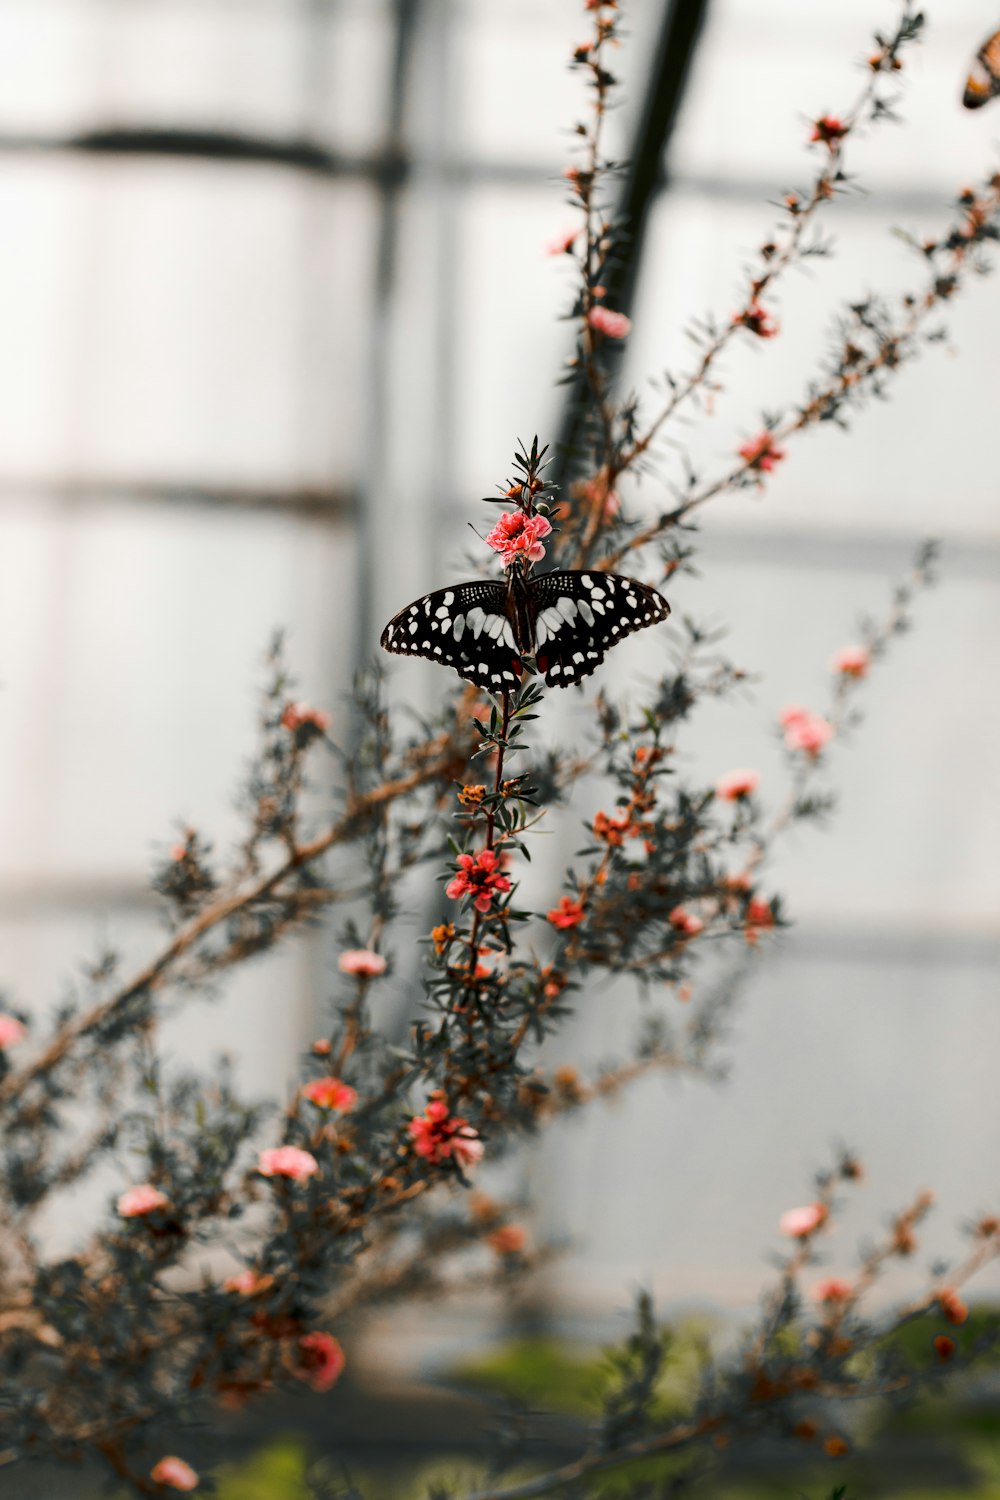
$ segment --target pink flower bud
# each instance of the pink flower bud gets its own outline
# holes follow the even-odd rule
[[[262,1175],[270,1177],[284,1177],[297,1181],[306,1180],[319,1170],[318,1161],[309,1151],[293,1146],[288,1145],[264,1150],[258,1156],[258,1172]]]
[[[626,315],[604,307],[593,307],[587,315],[587,321],[589,325],[608,337],[616,339],[624,339],[631,332],[632,322]]]
[[[160,1459],[151,1471],[151,1477],[154,1482],[165,1487],[187,1492],[195,1490],[199,1483],[199,1476],[195,1470],[181,1458],[174,1456],[167,1456]]]
[[[376,977],[384,973],[387,966],[386,959],[381,955],[369,949],[359,949],[355,950],[347,950],[340,955],[338,966],[342,972],[353,976]]]
[[[848,646],[837,652],[832,659],[831,667],[834,672],[842,675],[860,679],[866,676],[871,660],[871,654],[867,648],[860,646]]]
[[[5,1014],[0,1014],[0,1049],[14,1045],[21,1041],[26,1033],[26,1028],[19,1020],[12,1016]]]
[[[131,1187],[121,1194],[117,1201],[117,1210],[120,1216],[127,1218],[142,1216],[167,1206],[169,1201],[166,1195],[153,1185],[148,1183]]]
[[[819,1202],[791,1209],[782,1214],[779,1223],[780,1232],[788,1237],[800,1239],[807,1238],[822,1226],[828,1217],[829,1212],[825,1205]]]

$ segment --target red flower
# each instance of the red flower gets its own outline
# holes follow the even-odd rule
[[[326,733],[330,724],[329,715],[302,702],[288,703],[284,708],[281,717],[281,725],[303,742],[314,736]]]
[[[849,131],[851,126],[844,124],[837,116],[823,115],[813,122],[810,138],[810,142],[823,142],[832,150]]]
[[[309,1384],[314,1391],[325,1392],[336,1383],[346,1364],[344,1352],[336,1339],[325,1331],[316,1331],[301,1336],[298,1341],[296,1376]]]
[[[550,522],[541,515],[526,516],[522,510],[511,513],[502,513],[495,527],[485,538],[487,545],[501,553],[504,566],[508,568],[519,554],[526,555],[531,562],[540,562],[546,553],[541,540],[553,531]]]
[[[527,1234],[523,1226],[516,1224],[504,1224],[487,1237],[489,1245],[498,1254],[504,1256],[519,1253],[524,1250],[527,1240]]]
[[[585,912],[582,902],[565,895],[560,898],[559,907],[547,911],[547,919],[552,925],[561,930],[573,928],[585,920]]]
[[[947,1321],[956,1325],[964,1323],[968,1316],[968,1308],[953,1288],[946,1288],[938,1293],[937,1300],[943,1314]]]
[[[834,1303],[846,1301],[854,1294],[852,1284],[838,1277],[827,1277],[816,1284],[812,1291],[812,1297],[819,1302]]]
[[[430,1162],[439,1163],[452,1158],[462,1167],[472,1166],[482,1157],[484,1148],[477,1132],[464,1118],[452,1115],[444,1098],[437,1093],[428,1103],[423,1114],[413,1117],[408,1126],[415,1153]]]
[[[682,905],[678,905],[668,915],[668,920],[683,936],[694,937],[704,929],[704,923],[700,918],[686,910]]]
[[[500,872],[498,856],[494,850],[487,848],[475,855],[465,854],[458,855],[459,872],[446,887],[446,893],[449,898],[458,899],[466,895],[472,895],[475,908],[482,913],[488,912],[496,896],[511,890],[510,879]]]
[[[621,845],[629,829],[630,819],[627,812],[616,819],[609,818],[603,811],[599,811],[595,816],[593,824],[593,832],[596,838],[603,840],[609,845],[617,847]]]
[[[956,1346],[955,1342],[950,1337],[943,1335],[934,1337],[933,1346],[936,1354],[942,1362],[946,1362],[951,1359],[955,1352]]]
[[[602,333],[607,337],[615,339],[624,339],[630,333],[632,326],[631,320],[624,314],[602,307],[593,307],[587,315],[587,321],[590,326]]]
[[[780,325],[758,301],[753,301],[740,312],[733,314],[732,323],[741,325],[756,336],[765,339],[776,336],[780,330]]]
[[[751,769],[731,771],[720,778],[716,785],[716,795],[719,799],[733,801],[742,800],[749,796],[756,790],[759,783],[759,773]]]
[[[312,1081],[303,1087],[302,1092],[304,1097],[319,1108],[328,1109],[340,1112],[351,1111],[357,1100],[357,1093],[355,1089],[332,1076],[327,1076]]]
[[[746,924],[744,935],[747,942],[752,946],[757,943],[762,930],[773,928],[775,924],[775,917],[770,903],[759,898],[753,898],[748,903],[746,913]]]
[[[763,472],[771,472],[786,456],[786,451],[776,445],[773,435],[769,430],[764,430],[756,437],[747,441],[738,449],[738,453],[752,469]]]

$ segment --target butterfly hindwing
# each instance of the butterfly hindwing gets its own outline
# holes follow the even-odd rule
[[[625,636],[666,619],[671,611],[667,601],[654,589],[622,575],[599,571],[554,571],[534,577],[529,586],[535,619],[536,663],[548,686],[562,687],[575,684],[592,673],[599,666],[607,651]]]
[[[1000,30],[986,40],[974,59],[964,90],[963,103],[967,109],[979,108],[1000,92]]]
[[[419,598],[395,615],[382,632],[380,645],[389,652],[422,657],[454,668],[462,678],[492,692],[515,688],[520,680],[521,668],[513,631],[505,611],[507,586],[497,581],[478,580],[439,590]]]

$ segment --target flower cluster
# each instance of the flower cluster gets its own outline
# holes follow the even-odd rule
[[[486,543],[500,554],[505,568],[510,567],[519,556],[533,563],[541,562],[545,555],[543,540],[552,533],[551,523],[541,514],[526,515],[524,511],[502,513],[496,525],[486,537]]]
[[[733,314],[733,323],[744,328],[760,339],[769,339],[775,337],[780,331],[780,326],[769,311],[755,300],[739,312]]]
[[[779,716],[779,722],[784,731],[784,742],[787,749],[794,752],[802,752],[811,757],[817,758],[833,737],[835,728],[827,719],[802,707],[793,705],[783,709]]]
[[[414,1151],[418,1156],[436,1165],[453,1159],[462,1169],[472,1167],[482,1158],[484,1148],[477,1132],[466,1119],[452,1114],[445,1099],[439,1095],[429,1101],[422,1115],[414,1116],[408,1127]]]
[[[457,858],[458,872],[445,888],[448,898],[457,899],[470,895],[477,911],[483,914],[490,912],[497,898],[511,890],[511,880],[503,873],[501,856],[492,848],[486,848],[475,854],[462,853]]]
[[[759,473],[770,473],[786,458],[786,451],[778,445],[773,433],[766,429],[739,447],[738,453],[749,468]]]

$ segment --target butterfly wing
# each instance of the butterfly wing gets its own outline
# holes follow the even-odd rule
[[[454,668],[462,678],[492,692],[517,688],[522,669],[513,631],[506,613],[507,588],[502,582],[481,580],[458,585],[422,596],[395,615],[382,632],[380,644],[387,652],[420,657]]]
[[[1000,91],[1000,30],[987,39],[977,54],[966,82],[962,102],[967,109],[976,109],[985,104]]]
[[[624,576],[606,572],[576,570],[552,572],[535,577],[529,585],[534,615],[536,663],[548,686],[571,686],[591,674],[603,660],[607,651],[629,634],[665,620],[670,615],[670,604],[654,589]]]

